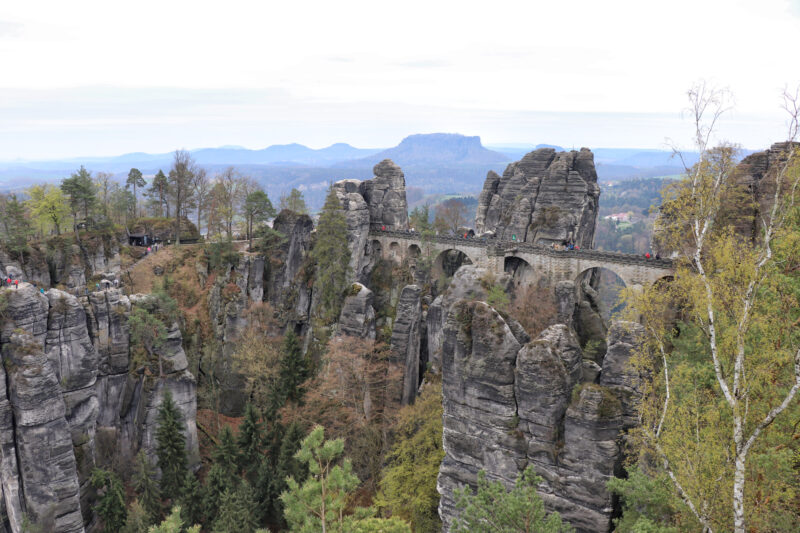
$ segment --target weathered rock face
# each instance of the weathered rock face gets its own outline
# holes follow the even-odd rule
[[[491,231],[504,240],[511,240],[514,235],[518,241],[545,244],[570,240],[584,248],[591,248],[598,211],[599,190],[592,152],[584,147],[580,151],[558,152],[550,148],[542,148],[529,153],[523,159],[508,166],[501,177],[492,171],[488,174],[480,196],[476,219],[476,231],[480,233]]]
[[[376,335],[375,326],[375,311],[373,307],[373,292],[360,283],[353,283],[349,294],[345,298],[340,315],[339,322],[340,332],[345,335],[363,338],[374,339]]]
[[[369,236],[371,209],[360,192],[362,183],[357,180],[344,180],[335,183],[334,188],[345,215],[347,226],[347,239],[350,252],[349,275],[349,281],[354,281],[364,282],[369,275],[370,251],[367,247],[369,240]]]
[[[767,150],[749,155],[738,164],[735,173],[737,182],[745,186],[751,196],[752,204],[750,223],[747,227],[738,228],[752,239],[757,239],[762,229],[759,222],[762,216],[767,218],[773,203],[776,186],[776,176],[779,170],[786,161],[791,150],[800,147],[800,143],[779,142],[774,144]],[[789,180],[784,180],[785,187]]]
[[[485,303],[461,301],[449,312],[444,330],[444,344],[442,352],[443,414],[443,445],[446,453],[440,469],[437,487],[442,496],[439,509],[446,531],[455,512],[454,489],[465,484],[474,485],[479,470],[484,469],[491,480],[512,481],[526,464],[526,441],[516,432],[517,416],[517,404],[515,396],[515,364],[520,345],[500,315]]]
[[[444,328],[452,306],[463,299],[474,300],[485,300],[487,296],[486,288],[487,284],[485,280],[490,279],[501,286],[507,286],[510,280],[506,274],[496,279],[486,268],[472,265],[465,265],[457,270],[444,293],[436,297],[429,307],[426,316],[427,351],[432,370],[438,372],[441,368],[444,339]],[[530,339],[519,324],[512,318],[508,318],[508,325],[520,343],[526,343]]]
[[[273,228],[285,237],[272,257],[265,258],[265,284],[267,291],[266,298],[275,309],[282,311],[290,322],[299,323],[308,321],[311,303],[310,272],[305,271],[304,266],[312,244],[313,220],[307,215],[298,214],[284,209],[273,222]]]
[[[424,327],[422,320],[421,289],[418,285],[408,285],[401,290],[396,309],[396,314],[391,337],[390,346],[394,360],[404,365],[404,372],[402,396],[402,402],[405,406],[413,401],[420,383],[421,349],[421,339]]]
[[[80,299],[53,288],[43,294],[28,283],[21,283],[18,289],[0,289],[7,304],[0,330],[0,466],[3,504],[11,531],[20,533],[23,512],[46,531],[63,532],[83,531],[91,519],[92,493],[87,483],[92,467],[107,460],[110,452],[130,459],[141,446],[154,458],[155,417],[164,391],[169,387],[186,423],[187,444],[191,465],[199,464],[195,418],[196,398],[194,378],[188,371],[177,324],[170,328],[167,342],[162,349],[165,362],[165,377],[145,379],[144,374],[131,373],[127,319],[130,309],[129,299],[116,290],[98,291]]]
[[[363,283],[367,282],[374,262],[368,235],[370,228],[403,231],[408,229],[408,217],[404,175],[401,169],[391,161],[387,159],[374,166],[375,177],[370,180],[342,180],[335,183],[334,188],[344,211],[347,222],[348,245],[351,253],[350,267],[351,271],[351,279]]]
[[[239,257],[238,264],[217,277],[208,297],[210,318],[216,330],[217,337],[221,342],[224,355],[229,356],[239,335],[247,325],[247,321],[244,312],[252,302],[262,302],[264,294],[264,273],[265,261],[263,257],[245,255]]]
[[[577,336],[570,324],[553,324],[532,341],[486,304],[474,300],[483,297],[471,281],[480,269],[465,267],[458,272],[452,286],[462,298],[447,304],[448,295],[442,295],[437,312],[446,314],[441,344],[444,416],[444,458],[439,474],[440,512],[446,532],[455,513],[453,490],[462,485],[475,485],[478,470],[485,469],[488,478],[512,486],[518,474],[530,463],[544,480],[539,490],[548,509],[560,512],[563,518],[580,532],[610,531],[613,505],[605,483],[620,467],[622,458],[621,443],[625,430],[635,425],[635,405],[638,398],[639,377],[627,364],[643,330],[633,323],[615,323],[608,332],[608,350],[598,363],[586,360]],[[556,286],[560,317],[571,320],[575,312],[575,286],[571,283]]]
[[[45,288],[61,284],[72,294],[80,294],[85,290],[87,277],[103,275],[110,277],[118,275],[121,269],[119,250],[119,243],[112,238],[103,238],[95,237],[82,242],[80,247],[77,243],[54,238],[47,242],[31,245],[30,255],[24,263],[0,249],[0,276],[12,275],[17,279],[33,283]]]
[[[381,226],[385,226],[387,230],[408,230],[408,208],[406,196],[404,175],[400,167],[387,158],[376,165],[373,169],[375,177],[360,184],[359,191],[369,207],[371,226],[377,229]]]

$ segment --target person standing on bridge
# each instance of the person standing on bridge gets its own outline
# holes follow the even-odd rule
[[[647,259],[650,259],[651,257],[651,255],[648,251],[645,255],[646,260]]]

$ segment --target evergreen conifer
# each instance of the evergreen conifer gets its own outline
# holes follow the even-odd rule
[[[187,471],[182,491],[181,502],[182,516],[187,524],[192,524],[201,523],[203,515],[203,493],[202,488],[194,473]]]
[[[122,533],[147,533],[151,522],[147,512],[137,499],[134,500],[129,507],[125,524],[122,529]]]
[[[257,479],[259,467],[263,458],[262,450],[264,437],[262,424],[258,413],[251,403],[247,403],[243,421],[239,428],[239,432],[237,442],[239,453],[238,457],[240,470],[244,472],[249,482],[255,483]]]
[[[285,336],[283,346],[283,356],[281,360],[281,365],[279,373],[279,386],[283,390],[282,397],[287,401],[292,401],[299,404],[302,400],[305,390],[302,385],[308,377],[309,371],[307,360],[303,355],[301,346],[297,337],[293,331],[289,330]]]
[[[103,533],[117,533],[124,526],[127,516],[127,510],[125,504],[125,498],[123,485],[118,476],[112,472],[96,468],[92,471],[91,480],[91,485],[100,492],[100,496],[94,510],[103,522]]]
[[[339,200],[333,187],[331,186],[322,209],[317,227],[316,238],[311,254],[317,269],[315,288],[320,288],[320,318],[328,323],[334,322],[338,317],[343,300],[349,269],[350,255],[347,238],[347,223]]]
[[[208,472],[204,489],[203,506],[203,515],[210,521],[216,517],[219,511],[221,498],[226,491],[235,489],[231,478],[222,466],[214,462]]]
[[[253,512],[256,504],[250,484],[245,481],[235,490],[228,489],[224,492],[221,498],[219,513],[213,525],[213,532],[218,533],[226,533],[230,532],[241,533],[253,533],[258,525],[256,514]]]
[[[223,426],[218,435],[218,443],[212,453],[212,457],[215,465],[219,465],[225,474],[229,477],[231,484],[235,484],[239,472],[238,463],[238,451],[235,439],[232,432],[228,426]]]
[[[182,415],[173,401],[170,389],[165,389],[163,399],[158,411],[156,437],[157,444],[156,449],[158,457],[158,466],[162,473],[160,485],[162,497],[176,499],[182,489],[187,470],[186,441],[183,431]]]
[[[155,478],[155,471],[144,451],[145,450],[141,450],[137,455],[132,479],[135,492],[137,493],[139,502],[147,514],[150,524],[156,523],[160,520],[162,512],[160,493],[158,484]]]

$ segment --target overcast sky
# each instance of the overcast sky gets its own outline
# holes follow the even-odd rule
[[[800,27],[800,0],[542,1],[401,0],[267,1],[140,0],[136,2],[40,1],[3,2],[0,14],[0,159],[70,157],[228,145],[261,148],[271,144],[298,142],[317,148],[339,141],[362,147],[392,146],[411,133],[452,132],[481,136],[484,143],[541,143],[597,147],[663,147],[666,138],[689,142],[689,124],[681,117],[687,88],[700,79],[731,89],[736,105],[723,124],[722,137],[756,149],[784,137],[780,95],[785,86],[796,87],[800,80],[795,55]]]

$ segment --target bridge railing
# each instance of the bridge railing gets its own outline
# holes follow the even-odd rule
[[[589,249],[571,250],[557,250],[547,246],[527,242],[503,241],[493,238],[485,238],[475,237],[471,238],[434,236],[429,240],[433,243],[460,246],[466,246],[486,248],[490,255],[502,255],[519,251],[540,255],[562,258],[566,255],[573,255],[582,259],[604,261],[626,264],[640,265],[658,268],[673,269],[673,261],[665,259],[646,258],[637,254],[629,254],[618,252],[609,252]],[[370,236],[379,237],[390,237],[406,241],[412,241],[416,244],[421,243],[423,239],[420,233],[408,231],[384,230],[370,230]]]

